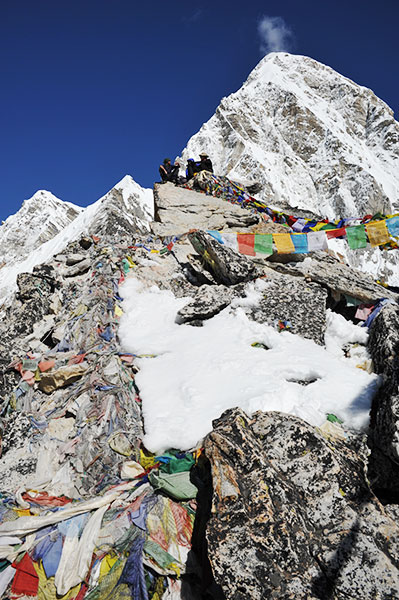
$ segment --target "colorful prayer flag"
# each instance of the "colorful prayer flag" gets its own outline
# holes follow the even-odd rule
[[[255,239],[255,235],[251,234],[237,233],[238,249],[240,253],[251,256],[255,256],[254,243]]]
[[[219,231],[215,230],[208,230],[207,233],[208,233],[219,242],[219,243],[224,244],[224,242],[221,235]]]
[[[308,248],[309,251],[322,250],[327,248],[327,240],[325,231],[319,231],[317,232],[310,232],[307,234]]]
[[[326,235],[328,239],[336,238],[345,236],[346,232],[346,228],[342,227],[340,228],[329,230],[326,231]]]
[[[381,220],[383,221],[371,222],[366,225],[366,229],[370,244],[374,247],[386,244],[390,241],[389,235],[385,220]]]
[[[399,216],[394,216],[394,217],[387,219],[386,222],[389,233],[394,237],[399,237]]]
[[[272,234],[255,234],[254,250],[256,254],[261,254],[269,256],[273,254],[273,239]]]
[[[236,251],[238,251],[237,233],[221,233],[221,236],[224,244],[228,247]]]
[[[288,253],[295,253],[295,247],[291,239],[291,234],[287,233],[288,234],[282,233],[278,233],[276,234],[272,234],[274,243],[275,243],[277,248],[277,252],[281,254]]]
[[[365,230],[365,225],[359,225],[354,227],[347,227],[346,230],[347,240],[350,248],[353,249],[363,248],[367,246],[367,240]]]
[[[291,239],[294,245],[295,249],[295,253],[307,253],[308,251],[308,246],[307,235],[305,234],[291,234]]]

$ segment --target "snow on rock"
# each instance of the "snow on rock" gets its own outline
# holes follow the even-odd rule
[[[69,202],[63,201],[55,196],[50,191],[38,190],[31,198],[24,201],[19,211],[6,219],[0,227],[0,265],[5,263],[8,265],[23,258],[44,243],[55,237],[58,233],[66,228],[84,209]]]
[[[40,245],[38,243],[33,251],[20,255],[16,254],[14,261],[7,261],[0,270],[0,303],[5,301],[8,295],[16,289],[16,278],[19,273],[26,272],[31,272],[34,266],[46,262],[66,247],[68,243],[79,238],[82,234],[92,234],[108,236],[117,236],[122,233],[131,232],[145,233],[149,231],[149,224],[153,217],[153,207],[152,190],[143,188],[127,175],[104,196],[86,208],[75,207],[77,215],[69,224],[65,223],[58,233]],[[18,230],[23,226],[26,238],[31,240],[34,235],[34,229],[25,213],[36,194],[30,201],[25,202],[20,211],[8,219],[3,227],[12,219],[11,224],[14,224],[14,231]],[[36,213],[36,208],[40,209],[42,200],[49,198],[48,192],[44,192],[44,198],[40,195],[34,204]],[[67,210],[72,211],[74,206],[66,202]],[[58,203],[65,204],[60,200],[56,199]]]
[[[326,66],[310,58],[282,53],[270,53],[259,63],[239,90],[222,100],[215,113],[189,141],[182,154],[183,163],[190,157],[197,159],[200,151],[205,151],[210,155],[216,172],[237,180],[255,180],[264,184],[258,198],[272,205],[295,214],[295,209],[308,210],[317,215],[330,218],[357,216],[379,211],[389,213],[399,210],[399,124],[394,120],[393,111],[370,90],[355,83]]]
[[[170,447],[186,449],[196,446],[212,428],[212,420],[219,417],[226,409],[238,406],[249,414],[259,410],[276,410],[293,414],[316,426],[322,425],[328,412],[336,413],[349,427],[362,428],[367,426],[371,400],[379,379],[335,357],[312,341],[286,332],[279,333],[270,326],[250,321],[241,307],[227,308],[198,328],[175,324],[176,314],[191,298],[175,298],[171,292],[152,287],[146,289],[136,278],[129,278],[120,290],[124,299],[124,314],[121,320],[119,334],[123,349],[138,354],[152,354],[156,356],[138,359],[139,371],[135,378],[141,394],[145,429],[144,445],[151,451],[161,452]],[[263,344],[267,349],[251,346],[256,342]]]

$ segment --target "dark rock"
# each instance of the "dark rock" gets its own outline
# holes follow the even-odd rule
[[[259,303],[255,306],[243,307],[247,315],[253,320],[258,322],[276,326],[279,321],[289,321],[289,330],[293,333],[313,340],[320,345],[324,345],[324,336],[326,325],[326,309],[327,291],[317,284],[286,275],[266,279],[267,286]]]
[[[234,285],[238,283],[248,281],[257,277],[259,273],[255,264],[245,256],[240,254],[229,248],[223,246],[208,234],[198,230],[189,234],[189,239],[192,245],[201,257],[217,281],[225,285]]]
[[[92,244],[93,243],[91,238],[87,237],[82,237],[79,241],[80,246],[84,249],[86,250],[90,248]]]
[[[214,429],[205,440],[205,452],[211,463],[214,491],[211,517],[207,527],[209,554],[216,582],[221,585],[227,598],[259,600],[267,598],[304,600],[349,598],[367,600],[399,597],[399,527],[387,514],[370,489],[364,473],[365,461],[358,438],[349,435],[347,440],[327,439],[316,429],[296,417],[274,412],[254,414],[252,420],[238,408],[225,412],[214,424]]]
[[[383,382],[373,402],[370,425],[369,442],[372,449],[370,458],[369,473],[370,480],[376,491],[383,498],[399,502],[399,306],[387,304],[374,320],[369,329],[368,349],[372,357],[375,371],[383,376]]]
[[[268,263],[274,268],[280,272],[295,275],[303,275],[309,279],[327,287],[332,291],[351,296],[365,303],[372,303],[382,298],[398,299],[399,295],[374,282],[371,276],[351,268],[324,252],[319,251],[313,253],[302,262],[296,264],[284,265]]]
[[[34,298],[39,298],[46,297],[53,293],[56,286],[55,278],[52,275],[53,271],[49,267],[44,272],[37,269],[36,272],[30,273],[21,273],[17,275],[17,282],[18,290],[17,297],[23,301],[30,300]],[[41,266],[46,268],[46,265]]]
[[[190,322],[197,325],[199,321],[211,318],[229,305],[234,294],[234,288],[230,288],[221,285],[215,286],[203,285],[198,290],[192,302],[191,302],[178,311],[176,321],[178,323],[185,323]]]
[[[88,258],[84,260],[80,262],[79,262],[68,269],[65,273],[65,277],[72,277],[86,273],[90,268],[91,266],[91,260]]]

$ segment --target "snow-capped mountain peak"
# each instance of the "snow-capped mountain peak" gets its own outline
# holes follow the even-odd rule
[[[10,264],[21,259],[44,243],[50,240],[67,226],[82,212],[82,208],[69,202],[64,202],[47,190],[39,190],[30,198],[25,200],[17,213],[10,216],[0,225],[0,264]]]
[[[206,151],[212,158],[216,172],[234,179],[259,180],[264,186],[258,197],[273,206],[295,213],[295,209],[308,210],[323,217],[334,218],[378,212],[393,212],[399,209],[399,124],[394,120],[393,111],[370,90],[357,84],[326,66],[310,58],[282,53],[271,53],[261,60],[238,91],[222,99],[214,115],[189,141],[182,154],[183,161],[191,157],[196,158],[200,151]]]

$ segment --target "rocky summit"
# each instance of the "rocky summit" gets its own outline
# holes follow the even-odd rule
[[[218,185],[210,188],[209,174],[178,185],[156,183],[153,191],[142,189],[129,175],[95,203],[83,210],[39,192],[0,227],[0,239],[5,264],[0,270],[1,305],[0,342],[0,597],[78,600],[128,599],[145,600],[338,599],[390,600],[399,597],[399,456],[398,361],[399,325],[398,288],[347,263],[345,255],[325,244],[324,215],[340,216],[352,207],[366,212],[394,210],[393,186],[378,178],[373,168],[383,156],[385,174],[391,176],[398,154],[397,127],[388,108],[371,93],[310,59],[270,54],[255,70],[241,92],[223,101],[214,118],[189,143],[187,153],[199,148],[214,152]],[[293,246],[294,221],[286,211],[292,199],[314,228],[318,247]],[[276,183],[283,164],[299,175],[295,198]],[[254,160],[243,140],[250,137],[263,147],[270,166]],[[264,119],[257,121],[249,96],[256,93],[264,99]],[[327,135],[321,126],[321,110],[336,124]],[[287,119],[291,127],[277,139],[273,127]],[[266,211],[271,195],[282,202],[277,212]],[[47,203],[39,230],[35,216],[43,201]],[[313,187],[306,184],[305,166],[314,169]],[[385,246],[372,251],[396,256],[398,249]],[[250,196],[261,182],[263,194]],[[22,230],[32,247],[23,244]]]

